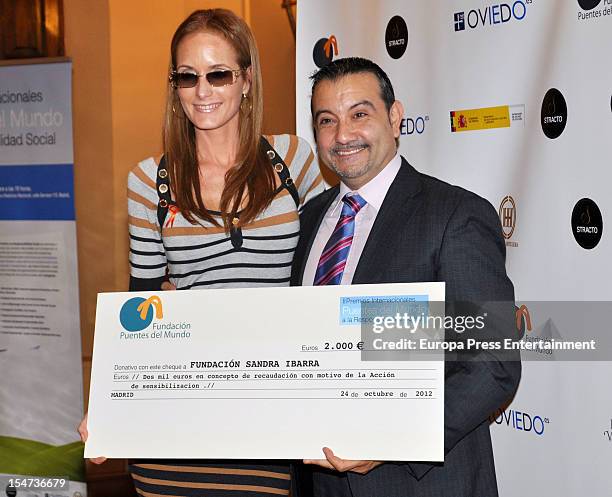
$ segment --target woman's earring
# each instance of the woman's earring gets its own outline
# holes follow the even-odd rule
[[[251,113],[252,107],[252,103],[250,102],[246,93],[242,93],[242,99],[240,103],[240,109],[247,114]]]

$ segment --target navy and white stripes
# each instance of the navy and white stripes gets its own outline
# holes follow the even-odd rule
[[[129,215],[131,275],[136,278],[149,279],[163,277],[168,269],[170,279],[179,289],[288,285],[293,255],[299,236],[299,218],[295,203],[286,189],[281,189],[267,209],[250,224],[242,227],[242,247],[234,247],[230,236],[223,229],[201,220],[199,225],[192,225],[178,212],[171,226],[160,228],[156,213],[158,198],[155,188],[156,163],[152,158],[142,162],[130,173],[128,183],[128,207]],[[294,136],[282,135],[269,137],[270,142],[286,163],[299,194],[301,205],[324,188],[318,165],[308,143]]]

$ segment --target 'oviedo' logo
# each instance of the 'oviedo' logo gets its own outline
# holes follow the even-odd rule
[[[123,304],[119,316],[121,324],[126,331],[133,332],[141,331],[150,325],[154,317],[158,320],[163,319],[163,312],[161,299],[154,295],[147,299],[140,297],[131,298]]]
[[[515,409],[504,410],[506,409],[499,409],[490,417],[490,421],[498,425],[505,425],[509,428],[519,431],[528,432],[532,433],[538,436],[544,436],[545,428],[550,422],[549,418],[525,412],[518,411]]]
[[[512,21],[522,21],[527,16],[527,5],[532,3],[533,0],[516,0],[511,4],[507,3],[495,4],[482,7],[468,11],[463,11],[454,13],[454,28],[455,32],[465,31],[467,28],[472,29],[503,24]]]

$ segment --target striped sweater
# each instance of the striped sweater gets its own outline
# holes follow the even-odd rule
[[[130,471],[138,494],[143,497],[249,497],[269,497],[281,495],[289,496],[290,476],[287,464],[279,461],[265,461],[265,464],[259,464],[255,461],[251,462],[233,461],[185,461],[145,461],[130,465]]]
[[[157,290],[162,277],[169,271],[170,280],[180,289],[195,289],[289,285],[292,259],[299,235],[299,216],[295,201],[286,189],[279,189],[270,206],[251,223],[241,228],[242,246],[236,247],[224,229],[199,219],[200,225],[192,225],[179,213],[168,212],[162,228],[157,218],[156,164],[153,159],[147,159],[136,166],[128,176],[128,202],[130,245],[131,287],[136,279],[140,290]],[[137,493],[143,497],[173,496],[178,497],[268,497],[289,494],[290,483],[289,464],[284,461],[231,461],[203,460],[197,461],[177,460],[173,461],[133,461],[130,468]],[[309,144],[296,136],[282,135],[266,137],[288,167],[300,197],[300,207],[310,198],[321,192],[325,186]]]
[[[168,212],[163,228],[159,226],[156,213],[158,198],[156,187],[157,163],[151,158],[140,163],[130,172],[128,180],[128,201],[131,275],[135,278],[148,279],[164,277],[168,268],[170,280],[180,289],[203,288],[221,288],[259,286],[281,286],[289,284],[291,264],[299,233],[299,217],[294,200],[285,188],[280,189],[270,205],[251,223],[242,227],[242,247],[235,247],[223,227],[218,227],[199,219],[199,225],[192,225],[179,213]],[[324,186],[317,163],[308,142],[290,134],[268,137],[271,144],[284,160],[298,191],[301,204],[322,191]]]

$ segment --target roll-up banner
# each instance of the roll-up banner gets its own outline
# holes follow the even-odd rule
[[[520,316],[528,339],[577,336],[603,344],[610,335],[610,323],[604,319],[588,323],[599,307],[612,300],[612,241],[606,223],[612,213],[612,147],[612,65],[609,58],[612,45],[612,0],[451,0],[432,2],[413,0],[306,0],[298,3],[296,87],[297,133],[313,142],[310,113],[311,73],[338,58],[357,55],[375,60],[387,73],[406,112],[400,128],[400,152],[417,170],[468,189],[489,200],[499,214],[507,251],[507,269],[514,283]],[[523,378],[514,402],[490,415],[500,496],[505,497],[532,495],[610,495],[612,487],[612,367],[610,350],[599,350],[601,361],[559,361],[552,352],[523,353]]]
[[[83,450],[75,429],[81,419],[83,406],[73,169],[73,153],[71,99],[71,62],[52,59],[50,63],[0,66],[0,495],[38,497],[77,497],[86,495]]]

